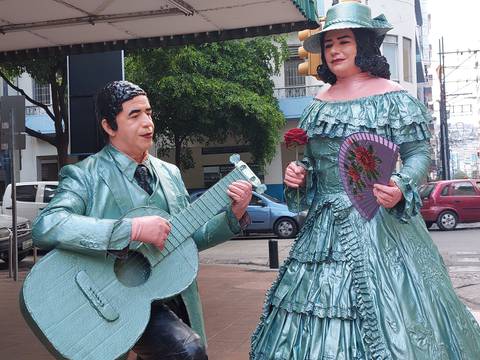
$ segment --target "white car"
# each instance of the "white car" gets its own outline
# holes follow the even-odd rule
[[[26,219],[21,217],[17,217],[17,235],[18,257],[19,261],[23,259],[29,253],[33,246],[31,234],[31,226],[30,222]],[[0,215],[0,259],[8,263],[9,257],[9,239],[13,236],[12,227],[12,217],[7,215]]]
[[[39,212],[41,210],[47,205],[54,195],[58,185],[58,181],[37,181],[35,182],[22,182],[16,184],[17,215],[27,219],[31,222],[35,219]],[[12,192],[11,183],[6,188],[3,198],[1,210],[2,214],[11,215],[12,211],[11,190]]]

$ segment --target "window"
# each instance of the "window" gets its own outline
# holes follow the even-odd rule
[[[383,43],[383,55],[385,56],[390,67],[391,76],[391,80],[399,82],[398,69],[398,40],[397,36],[386,35],[385,39]]]
[[[447,196],[449,191],[449,187],[447,184],[442,190],[441,192],[441,196]]]
[[[420,197],[423,199],[428,199],[436,185],[437,184],[425,184],[420,187],[419,190]]]
[[[57,187],[57,185],[45,185],[44,191],[44,195],[43,202],[45,203],[49,203],[55,194]]]
[[[469,182],[459,182],[457,183],[453,183],[451,186],[452,192],[451,190],[451,195],[454,196],[469,196],[476,195],[475,189],[474,189],[473,185]]]
[[[53,181],[58,179],[58,165],[56,161],[52,161],[54,162],[42,162],[41,165],[41,181]]]
[[[411,62],[412,58],[412,43],[411,39],[405,38],[403,38],[403,77],[404,81],[408,82],[412,82],[412,66]]]
[[[299,97],[306,96],[305,80],[305,76],[299,75],[298,72],[298,65],[304,61],[298,58],[291,58],[286,61],[284,65],[285,85],[286,89],[285,94],[286,97]]]
[[[50,85],[48,84],[42,84],[32,79],[33,98],[37,101],[43,103],[41,104],[49,105],[51,104],[50,89]]]
[[[262,199],[254,195],[253,194],[249,204],[251,206],[262,206],[263,204],[263,203]]]
[[[37,185],[22,185],[16,187],[16,199],[17,201],[28,202],[35,202],[36,198],[37,189]]]

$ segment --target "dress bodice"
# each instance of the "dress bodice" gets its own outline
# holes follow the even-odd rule
[[[343,138],[338,138],[316,137],[310,140],[309,146],[310,160],[312,163],[312,170],[314,175],[312,179],[315,183],[318,193],[322,195],[325,194],[344,192],[340,177],[338,165],[338,154]]]

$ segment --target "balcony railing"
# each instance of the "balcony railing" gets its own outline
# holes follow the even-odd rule
[[[38,106],[26,106],[25,109],[25,113],[27,116],[30,115],[41,115],[46,113],[44,109]]]
[[[323,85],[314,85],[312,86],[298,86],[279,88],[274,88],[274,96],[279,99],[284,98],[306,97],[312,97],[316,95]]]

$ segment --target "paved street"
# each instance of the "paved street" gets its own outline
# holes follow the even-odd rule
[[[472,309],[480,310],[480,224],[460,225],[458,230],[448,232],[440,231],[435,225],[430,232],[433,240],[439,249],[449,270],[450,276],[460,298]],[[250,237],[239,240],[233,240],[211,249],[205,251],[200,254],[201,262],[207,264],[234,264],[247,266],[258,269],[267,269],[269,264],[268,239],[264,236],[257,236],[253,241]],[[293,239],[277,239],[280,265],[288,255]]]

